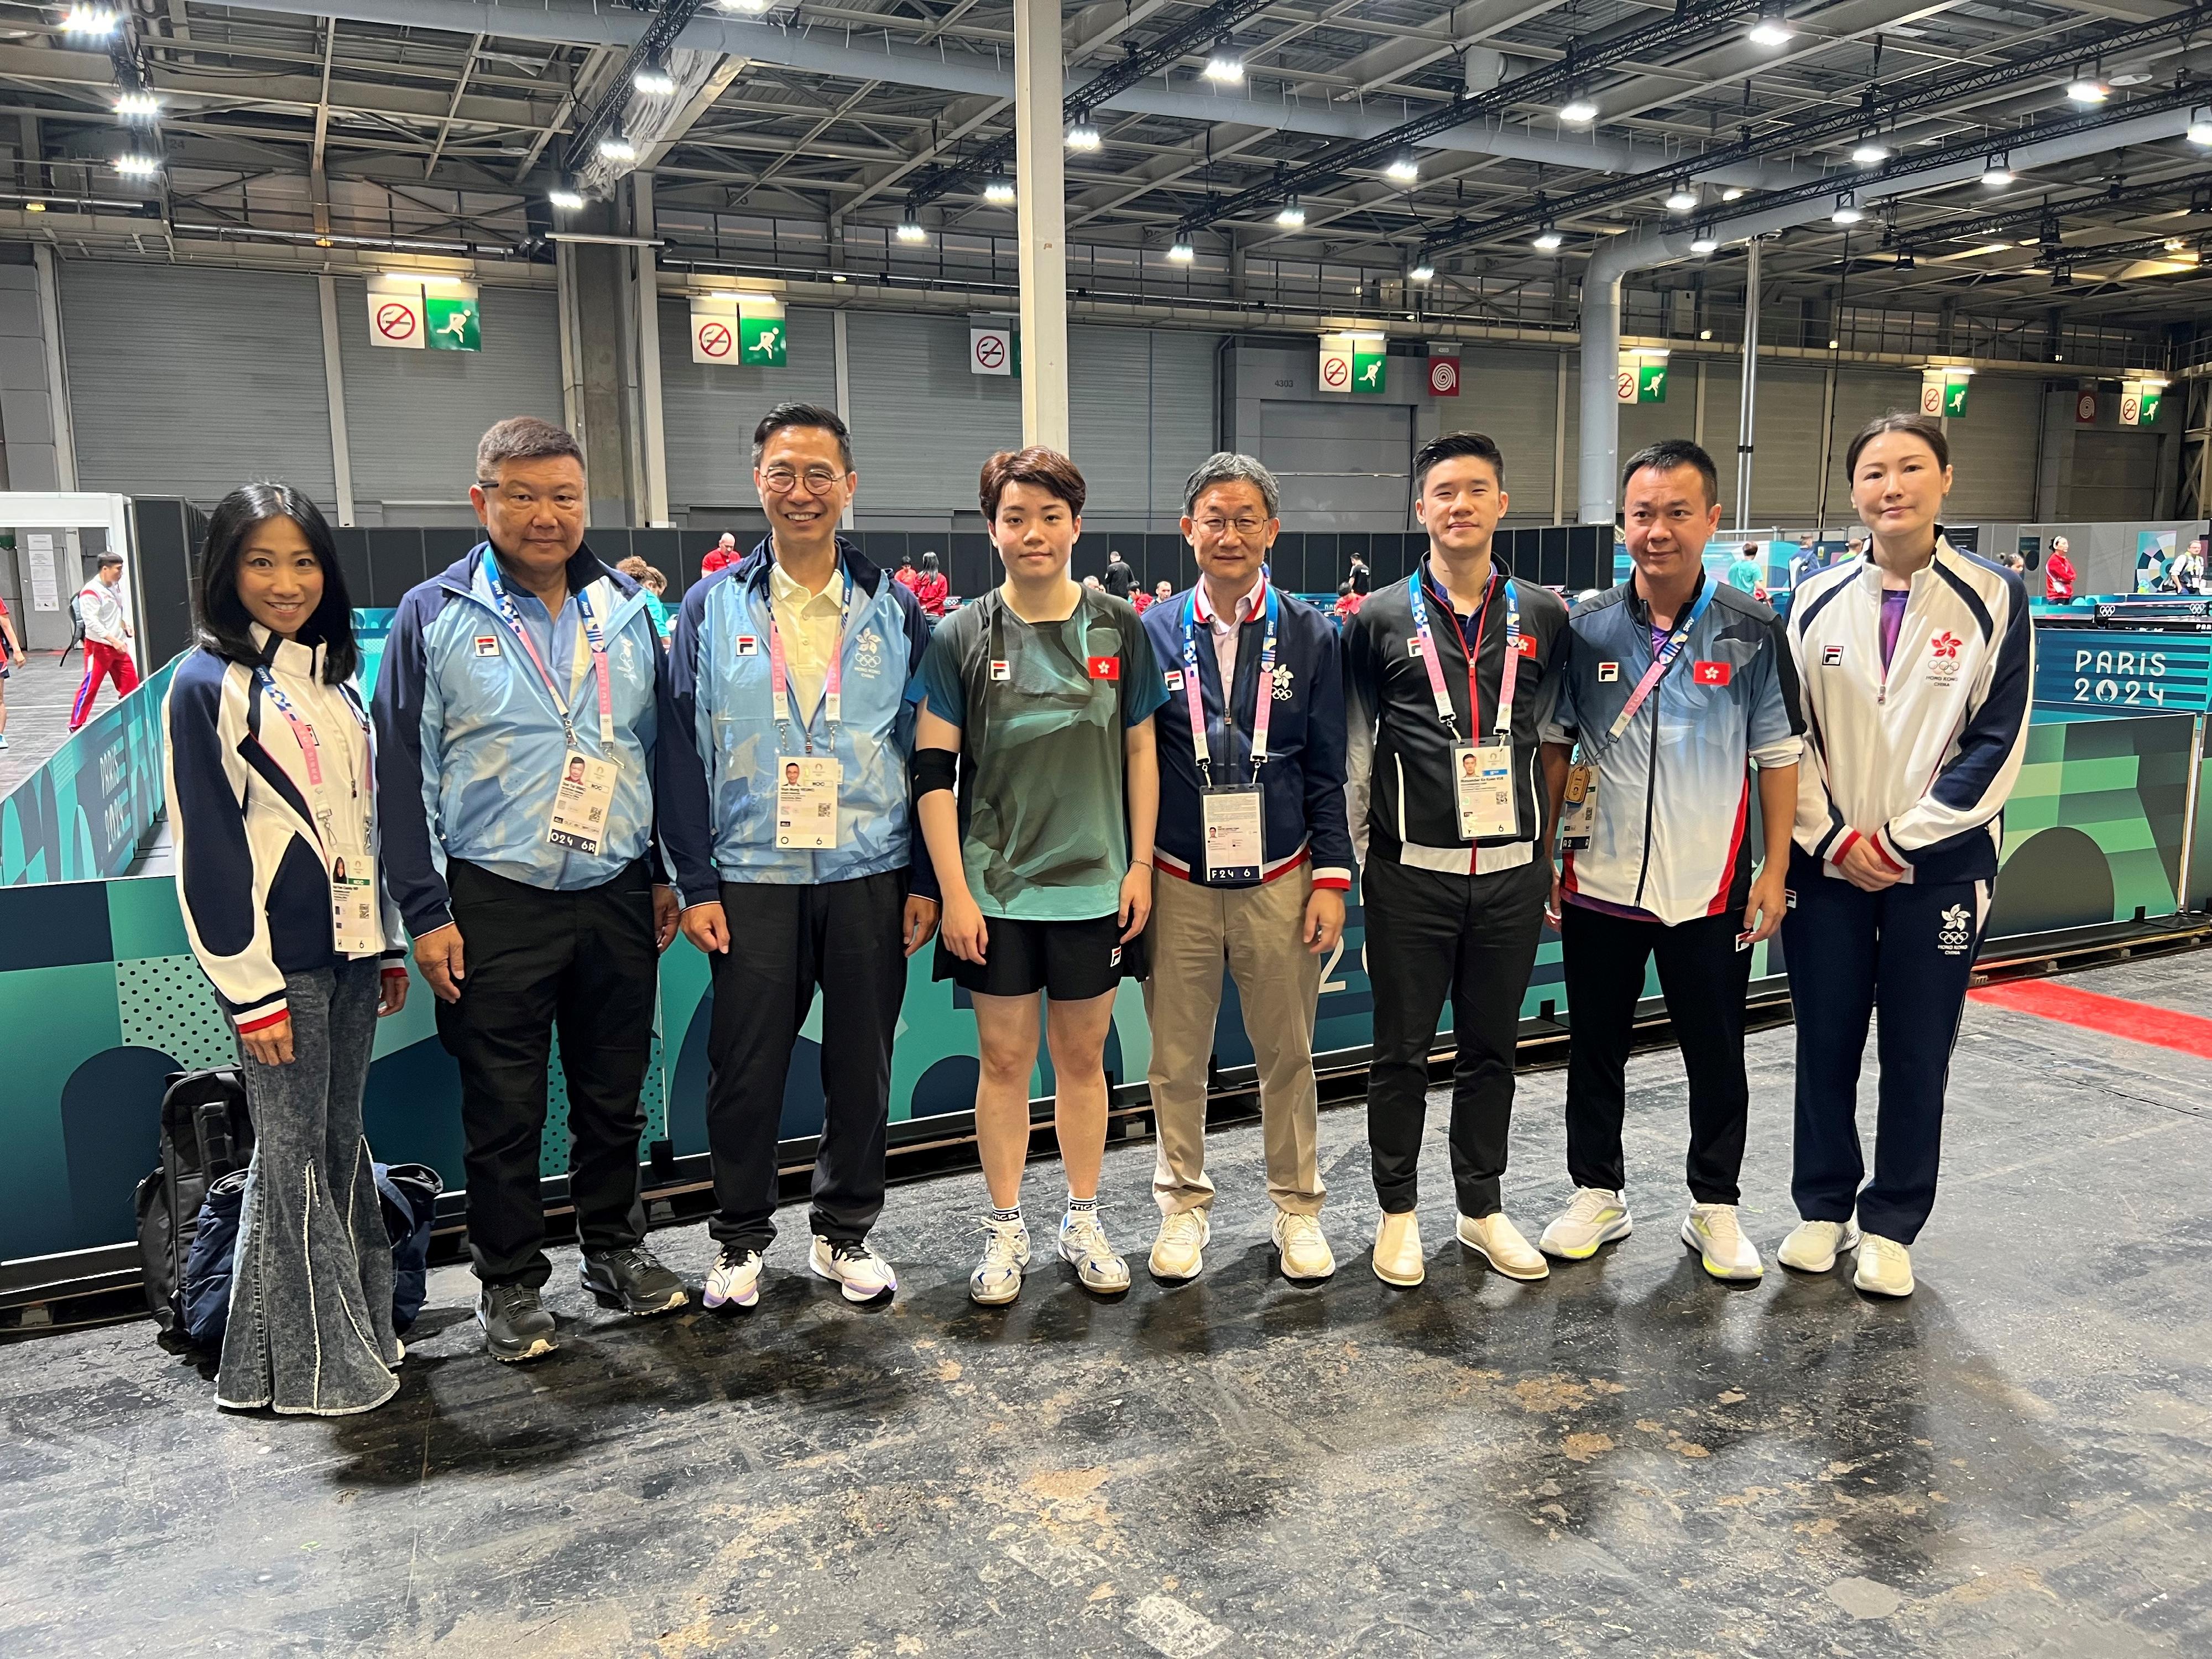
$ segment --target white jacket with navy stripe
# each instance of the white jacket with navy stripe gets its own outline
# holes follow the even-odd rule
[[[1801,766],[1795,843],[1835,873],[1834,864],[1858,837],[1908,879],[1939,884],[1994,878],[1999,864],[2002,810],[2017,780],[2029,736],[2034,646],[2028,599],[2019,575],[1939,542],[1932,561],[1913,574],[1891,660],[1885,669],[1881,651],[1881,569],[1869,556],[1818,573],[1796,591],[1787,623],[1807,718],[1805,763]]]
[[[234,662],[203,647],[179,663],[163,705],[167,793],[178,891],[189,943],[223,1007],[242,1030],[265,1027],[288,1016],[285,975],[330,969],[335,963],[331,886],[308,799],[307,766],[291,725],[269,700],[251,665]],[[355,804],[368,825],[359,839],[371,848],[377,871],[383,957],[399,957],[404,937],[376,848],[371,748],[365,711],[353,687],[323,684],[324,649],[277,641],[256,624],[254,635],[267,653],[264,659],[295,712],[316,734],[325,757],[351,750],[350,774],[362,786]],[[326,784],[347,770],[325,761]]]

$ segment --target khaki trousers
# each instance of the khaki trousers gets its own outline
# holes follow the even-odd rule
[[[1247,1034],[1257,1061],[1267,1183],[1271,1200],[1287,1212],[1317,1214],[1325,1194],[1317,1164],[1317,1086],[1312,1063],[1312,1031],[1323,963],[1298,938],[1312,882],[1310,865],[1255,888],[1212,890],[1163,872],[1154,882],[1154,910],[1147,930],[1149,971],[1143,994],[1152,1040],[1149,1080],[1158,1133],[1154,1195],[1164,1215],[1210,1206],[1215,1190],[1204,1169],[1204,1136],[1208,1077],[1225,962],[1239,991]]]

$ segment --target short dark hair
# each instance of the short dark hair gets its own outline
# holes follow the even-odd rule
[[[251,633],[252,619],[237,592],[237,565],[249,532],[275,517],[289,519],[301,529],[321,569],[324,592],[317,607],[298,632],[300,641],[325,647],[324,680],[333,686],[351,680],[360,664],[352,627],[350,598],[328,523],[310,497],[286,483],[260,480],[233,490],[219,502],[210,517],[195,600],[197,632],[201,647],[228,660],[254,665],[263,659]]]
[[[1499,447],[1486,434],[1473,432],[1443,433],[1420,447],[1413,460],[1413,487],[1417,496],[1425,487],[1427,473],[1436,465],[1449,459],[1471,456],[1489,462],[1500,488],[1504,483],[1504,465]]]
[[[125,559],[121,554],[112,551],[103,552],[97,559],[96,563],[97,568],[120,568],[125,564]]]
[[[1869,421],[1853,438],[1847,448],[1845,471],[1847,480],[1856,472],[1856,462],[1864,447],[1877,436],[1893,432],[1917,436],[1929,446],[1941,468],[1951,465],[1948,438],[1936,419],[1916,412],[1892,411]]]
[[[1087,485],[1080,471],[1067,456],[1043,446],[1031,446],[1018,451],[995,453],[985,464],[980,475],[979,500],[986,521],[994,521],[1001,497],[1007,485],[1020,482],[1042,489],[1065,502],[1073,515],[1079,517],[1087,496]]]
[[[763,456],[767,442],[778,431],[791,428],[817,428],[827,431],[836,438],[842,465],[848,474],[855,471],[848,429],[844,421],[834,410],[810,404],[790,402],[774,406],[757,424],[753,435],[753,463],[757,468]]]
[[[534,416],[523,416],[506,418],[489,427],[479,441],[476,463],[477,484],[487,487],[497,482],[498,469],[503,463],[569,457],[584,465],[584,453],[576,438],[565,428]]]
[[[1701,446],[1688,439],[1674,438],[1661,440],[1643,448],[1630,458],[1621,475],[1624,495],[1629,481],[1638,471],[1647,470],[1670,471],[1687,465],[1696,471],[1702,482],[1708,507],[1720,501],[1717,470],[1711,454]]]

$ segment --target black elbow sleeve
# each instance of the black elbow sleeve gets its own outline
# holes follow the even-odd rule
[[[917,748],[911,756],[910,769],[915,797],[917,801],[930,793],[939,791],[956,792],[957,756],[953,751],[934,748]]]

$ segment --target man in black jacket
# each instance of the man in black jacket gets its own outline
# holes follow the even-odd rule
[[[1542,1279],[1549,1267],[1501,1210],[1518,1023],[1549,890],[1540,732],[1553,707],[1569,640],[1566,608],[1554,593],[1494,567],[1491,538],[1508,505],[1498,447],[1480,434],[1451,433],[1430,441],[1415,458],[1416,512],[1430,536],[1430,550],[1412,577],[1376,591],[1345,623],[1349,819],[1362,855],[1367,966],[1374,993],[1374,1032],[1368,1091],[1369,1133],[1381,1217],[1372,1261],[1377,1276],[1395,1285],[1419,1284],[1425,1268],[1414,1212],[1430,1053],[1445,996],[1452,997],[1456,1053],[1449,1141],[1461,1241],[1508,1277]]]

